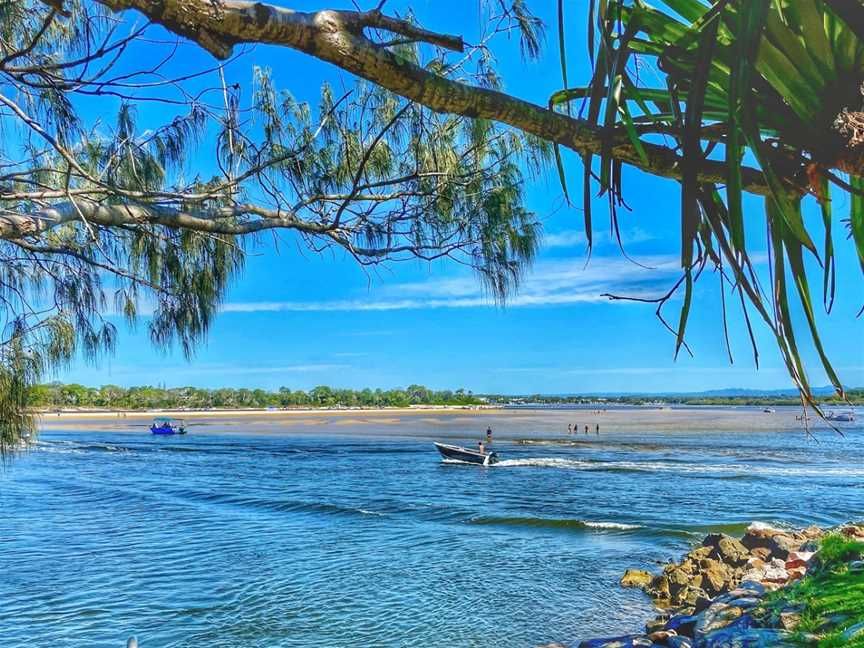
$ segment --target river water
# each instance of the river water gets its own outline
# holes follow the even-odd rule
[[[823,431],[814,442],[797,430],[687,430],[687,425],[605,428],[600,435],[565,435],[562,414],[545,412],[481,419],[444,415],[404,419],[194,427],[187,437],[157,438],[142,432],[90,428],[45,430],[36,448],[7,462],[0,475],[0,647],[120,647],[134,633],[142,648],[181,647],[395,646],[526,647],[636,629],[652,610],[641,593],[616,586],[626,567],[656,568],[711,530],[740,534],[752,519],[780,525],[832,524],[864,516],[864,429],[847,425],[845,439]],[[474,442],[466,427],[483,428],[494,425],[502,464],[489,468],[442,464],[431,445],[433,437]]]

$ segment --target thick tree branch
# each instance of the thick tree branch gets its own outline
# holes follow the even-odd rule
[[[213,234],[241,235],[276,228],[293,229],[311,234],[329,234],[329,229],[325,226],[298,219],[293,213],[267,209],[250,205],[243,205],[191,212],[163,206],[134,204],[105,204],[86,199],[75,200],[50,206],[28,214],[10,214],[0,215],[0,239],[18,239],[37,236],[59,225],[84,219],[91,224],[105,227],[152,224]],[[257,215],[259,219],[237,222],[231,219],[247,215]]]
[[[584,154],[599,154],[607,136],[599,127],[504,93],[448,79],[407,61],[366,37],[362,30],[369,27],[380,28],[417,40],[460,51],[463,43],[459,37],[434,34],[401,20],[384,16],[379,11],[363,12],[326,10],[308,13],[246,0],[96,0],[114,10],[136,9],[152,21],[194,41],[218,58],[227,58],[235,45],[242,43],[262,43],[286,46],[328,62],[437,112],[494,120]],[[684,159],[672,149],[648,142],[643,144],[647,157],[646,163],[625,136],[615,139],[611,154],[613,158],[658,176],[681,179]],[[726,173],[725,163],[707,160],[701,165],[698,177],[700,183],[725,183]],[[750,193],[769,195],[769,190],[761,171],[745,167],[742,171],[744,189]]]

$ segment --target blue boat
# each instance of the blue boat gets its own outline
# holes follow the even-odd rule
[[[185,421],[181,419],[161,418],[156,418],[150,428],[151,433],[155,435],[182,435],[186,433]]]

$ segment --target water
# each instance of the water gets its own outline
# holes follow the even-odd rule
[[[389,646],[523,647],[638,629],[652,610],[642,594],[616,585],[626,567],[657,568],[710,530],[740,533],[752,519],[784,525],[829,524],[864,517],[864,429],[848,427],[846,440],[823,433],[816,444],[797,431],[715,432],[661,429],[605,431],[561,446],[561,413],[535,413],[495,417],[496,448],[506,460],[492,468],[445,465],[438,460],[428,439],[461,437],[467,426],[484,429],[487,421],[448,415],[375,421],[308,421],[285,427],[278,423],[237,428],[214,426],[195,428],[187,437],[165,438],[119,431],[58,430],[44,432],[38,448],[10,462],[0,475],[0,646],[121,646],[134,633],[143,648],[214,646],[224,647]],[[522,436],[557,441],[522,445],[512,440]]]

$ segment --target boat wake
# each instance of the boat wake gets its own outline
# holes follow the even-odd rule
[[[606,472],[666,472],[680,474],[705,474],[734,476],[752,478],[775,476],[838,477],[864,477],[864,468],[845,466],[768,465],[709,463],[641,461],[595,461],[550,457],[501,460],[494,465],[494,468],[537,467]]]

